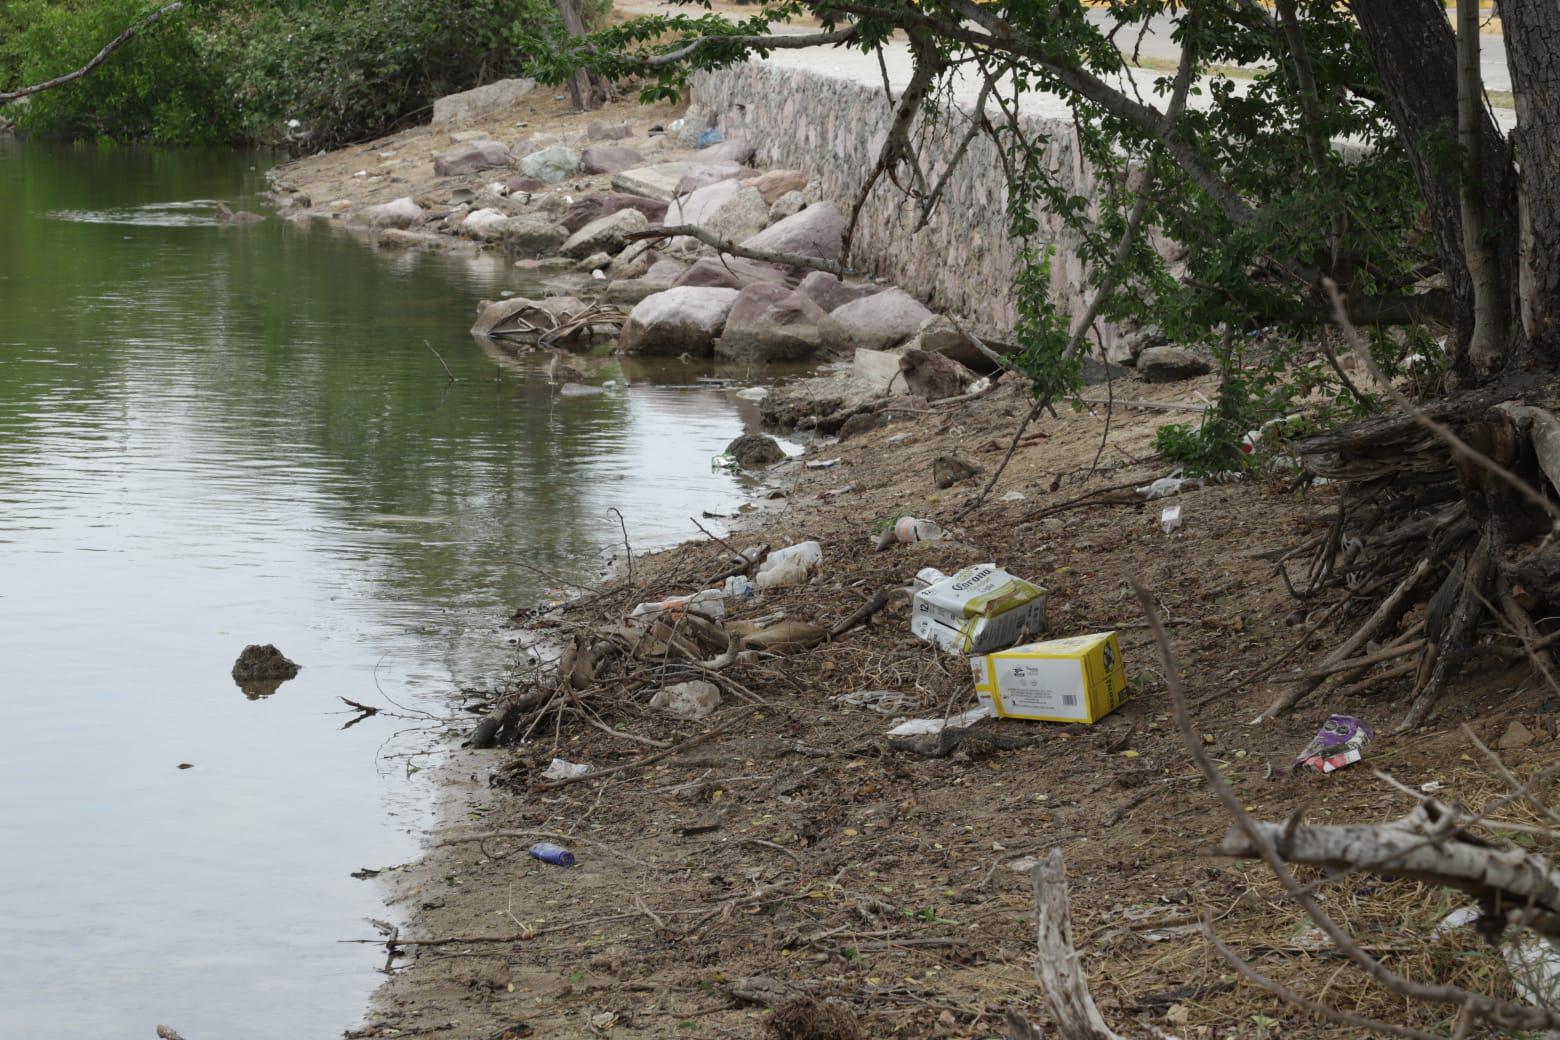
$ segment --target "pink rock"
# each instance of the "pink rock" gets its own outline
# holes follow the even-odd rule
[[[806,186],[807,178],[798,170],[770,170],[756,177],[746,179],[741,182],[743,185],[757,188],[767,204],[773,205],[781,196],[793,191],[800,191]]]
[[[589,174],[613,173],[640,165],[643,161],[643,156],[633,149],[611,145],[598,144],[585,147],[581,155],[581,167],[584,173]]]
[[[510,166],[511,154],[503,144],[490,140],[472,142],[451,152],[434,154],[434,171],[436,176],[460,176],[485,170]]]

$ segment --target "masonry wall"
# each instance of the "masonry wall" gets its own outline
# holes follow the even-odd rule
[[[919,206],[885,177],[872,189],[858,224],[851,260],[856,266],[898,284],[936,309],[956,314],[987,336],[1009,341],[1015,320],[1012,286],[1020,246],[1007,238],[1007,192],[998,150],[983,133],[972,139],[927,224],[917,230]],[[724,134],[745,133],[757,148],[757,161],[764,166],[800,169],[819,181],[823,195],[849,214],[885,140],[893,112],[883,90],[798,69],[754,62],[697,76],[693,85],[693,104],[717,115]],[[1077,309],[1084,271],[1058,218],[1042,215],[1042,246],[1053,246],[1053,300],[1067,312]],[[967,116],[961,113],[941,124],[917,128],[927,188],[941,180],[967,131]],[[1086,172],[1079,167],[1073,127],[1064,121],[1028,120],[1025,132],[1048,141],[1048,159],[1067,184],[1086,185]]]

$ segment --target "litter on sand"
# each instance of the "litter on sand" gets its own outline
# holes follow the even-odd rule
[[[1167,535],[1180,528],[1182,523],[1182,508],[1180,504],[1164,507],[1161,514],[1160,523],[1162,531]]]
[[[554,758],[541,775],[546,780],[556,780],[571,779],[589,774],[591,768],[588,764],[580,763],[573,763],[561,758]]]
[[[936,734],[950,728],[956,729],[963,728],[990,716],[990,708],[983,704],[948,718],[920,719],[910,720],[896,725],[887,732],[892,737]]]
[[[901,716],[916,708],[919,703],[917,699],[900,691],[888,690],[860,690],[849,693],[837,695],[831,699],[839,705],[870,710],[885,716]]]
[[[947,650],[960,653],[985,653],[1011,645],[1025,633],[1043,632],[1045,615],[1045,589],[1000,569],[992,562],[967,567],[948,577],[932,567],[921,570],[916,577],[917,588],[912,600],[912,633]]]
[[[879,534],[876,543],[877,550],[882,551],[896,544],[908,544],[941,540],[945,534],[942,528],[934,522],[906,515],[896,519]]]
[[[1362,760],[1364,748],[1373,741],[1375,734],[1372,726],[1355,717],[1344,715],[1330,715],[1310,744],[1294,760],[1290,768],[1308,767],[1325,775]]]
[[[1093,723],[1118,708],[1126,695],[1127,677],[1119,642],[1113,631],[1029,644],[970,659],[977,697],[998,717],[1045,721]]]

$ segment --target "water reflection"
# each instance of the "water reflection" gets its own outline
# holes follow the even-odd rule
[[[9,740],[0,764],[0,913],[14,957],[0,973],[0,1035],[142,1038],[161,1020],[185,1033],[239,1040],[336,1034],[354,1022],[375,979],[371,954],[335,940],[361,934],[360,917],[385,915],[373,886],[350,875],[408,859],[426,796],[403,782],[409,747],[378,717],[342,731],[340,701],[436,703],[461,679],[479,681],[504,667],[502,617],[546,594],[547,574],[582,581],[621,536],[608,508],[622,509],[637,548],[691,534],[687,517],[740,503],[740,488],[709,465],[753,406],[696,381],[716,368],[580,356],[570,360],[589,384],[620,383],[607,393],[564,397],[539,369],[542,358],[515,358],[465,335],[477,300],[528,288],[500,257],[415,255],[388,263],[335,229],[270,220],[237,234],[208,224],[208,199],[256,210],[262,160],[229,154],[0,144],[0,502],[0,700]],[[252,642],[273,642],[308,667],[285,689],[230,686],[233,657]],[[427,346],[441,353],[458,381],[449,383]]]

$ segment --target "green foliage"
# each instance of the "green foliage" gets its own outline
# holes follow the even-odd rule
[[[232,110],[220,102],[225,93],[221,71],[205,59],[198,12],[182,11],[166,18],[124,46],[92,74],[63,87],[35,95],[26,104],[9,109],[20,126],[39,133],[187,143],[211,143],[232,140],[236,129]],[[51,0],[18,0],[0,4],[0,84],[21,85],[45,80],[83,66],[104,45],[157,4],[139,0],[96,0],[90,3],[62,3]]]
[[[515,47],[516,26],[562,36],[560,19],[551,0],[199,0],[140,35],[87,77],[64,88],[40,94],[13,110],[24,128],[49,135],[88,135],[165,143],[209,143],[243,139],[312,149],[337,146],[379,134],[422,112],[439,96],[524,71],[540,55]],[[163,0],[0,0],[0,86],[18,86],[44,80],[80,67],[108,41]],[[612,0],[586,0],[587,24],[604,20]]]
[[[214,61],[228,69],[229,89],[248,137],[261,140],[281,138],[289,120],[298,120],[299,128],[290,136],[301,137],[309,148],[335,147],[388,131],[401,119],[427,108],[438,96],[518,72],[522,60],[505,46],[506,27],[536,5],[522,0],[381,0],[371,3],[336,0],[259,1],[231,6],[214,51]]]

